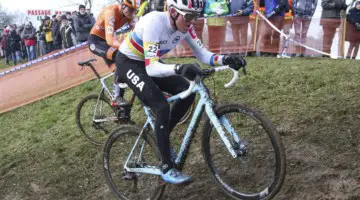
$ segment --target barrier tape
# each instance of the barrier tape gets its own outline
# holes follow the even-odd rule
[[[256,13],[262,18],[276,31],[287,40],[288,40],[296,44],[305,48],[324,55],[331,56],[331,54],[315,49],[309,46],[303,44],[297,41],[290,38],[290,35],[287,35],[285,34],[270,22],[259,10],[256,10]],[[235,14],[228,14],[230,15],[216,16],[207,16],[206,18],[223,17],[229,17],[238,16]],[[203,18],[199,18],[202,19],[206,17],[204,17]]]
[[[14,68],[5,71],[0,73],[0,77],[13,72],[29,67],[40,62],[55,58],[60,56],[69,52],[87,45],[87,42],[82,42],[84,43],[78,44],[70,48],[62,50],[58,52],[51,54],[48,55],[38,59],[31,61],[28,62]]]
[[[31,65],[54,58],[58,57],[69,52],[87,45],[87,41],[77,45],[70,48],[66,49],[60,51],[41,58],[26,63],[16,67],[9,70],[4,71],[0,73],[0,77],[10,73],[13,72],[20,70],[24,68],[30,67]],[[291,41],[292,42],[305,48],[324,55],[330,56],[330,54],[313,48],[309,46],[303,44],[297,41],[290,38],[290,35],[285,34],[271,23],[262,13],[257,10],[256,13],[263,19],[276,31],[287,40]],[[208,16],[205,18],[213,18],[218,17],[216,18],[223,17],[229,17],[238,16],[235,14],[228,14],[230,15],[216,16]],[[204,19],[205,17],[201,18],[199,19]]]
[[[279,33],[280,33],[281,36],[285,37],[285,39],[290,41],[305,48],[309,49],[318,53],[325,55],[330,56],[330,54],[313,48],[306,45],[302,44],[299,42],[295,40],[291,39],[290,40],[290,35],[287,35],[285,34],[272,24],[262,13],[257,10],[258,11],[256,11],[258,15],[266,21],[273,29]]]

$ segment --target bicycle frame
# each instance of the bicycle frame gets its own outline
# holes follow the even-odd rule
[[[96,113],[98,110],[99,102],[103,102],[99,100],[104,93],[105,90],[111,98],[113,98],[113,94],[110,91],[106,85],[105,80],[110,77],[114,75],[114,73],[111,73],[101,78],[99,76],[98,79],[99,79],[102,86],[100,93],[98,97],[97,102],[94,109],[93,122],[97,123],[104,122],[108,121],[109,119],[97,119],[94,117],[97,116]],[[100,112],[102,109],[102,105],[100,105]],[[116,120],[117,118],[115,117],[114,119],[110,119],[111,120]]]
[[[114,96],[110,91],[107,86],[105,82],[106,79],[114,75],[114,73],[111,73],[107,75],[101,78],[100,77],[100,82],[102,86],[102,91],[105,90],[108,94],[110,97],[111,98],[115,97]]]
[[[105,82],[109,77],[114,76],[115,73],[113,72],[103,77],[101,77],[92,65],[91,63],[89,66],[99,80],[102,86],[101,90],[94,109],[93,122],[97,123],[109,121],[114,121],[118,120],[118,117],[115,116],[110,118],[100,119],[96,119],[95,116],[97,116],[96,113],[97,112],[101,96],[104,95],[104,91],[105,93],[106,91],[109,96],[111,100],[112,99],[114,98],[114,94],[110,91]],[[135,94],[133,94],[129,102],[130,105],[132,105],[135,99]],[[127,86],[126,84],[122,83],[118,83],[119,87],[122,88],[126,88]],[[100,105],[100,113],[102,109],[102,105]],[[116,107],[115,109],[117,109]]]
[[[230,134],[227,134],[233,137],[233,140],[239,144],[243,144],[240,138],[231,125],[231,123],[224,117],[218,118],[215,113],[214,108],[215,104],[209,95],[208,89],[206,87],[203,82],[200,78],[192,89],[191,93],[198,93],[200,97],[190,123],[184,136],[179,152],[174,164],[182,166],[184,163],[194,135],[198,125],[201,119],[202,114],[204,110],[220,136],[226,147],[233,158],[237,158],[239,156],[238,154],[231,144],[229,139],[223,128],[223,125]],[[154,130],[154,117],[151,115],[149,107],[143,106],[147,119],[144,125],[142,130],[139,135],[124,165],[124,170],[125,168],[128,172],[141,173],[146,173],[150,174],[161,175],[161,171],[160,168],[152,166],[147,166],[143,168],[129,168],[127,165],[131,157],[134,152],[141,137],[145,129],[149,126]],[[178,100],[182,98],[185,91],[169,98],[166,100],[170,103]],[[144,146],[145,140],[142,145]]]

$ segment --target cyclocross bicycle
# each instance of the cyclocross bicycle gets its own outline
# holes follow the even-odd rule
[[[202,70],[202,74],[191,84],[188,90],[172,97],[167,99],[170,103],[184,98],[191,93],[197,93],[200,97],[197,105],[182,141],[180,148],[177,152],[171,146],[171,158],[179,170],[183,169],[195,132],[205,110],[206,117],[202,137],[202,154],[207,166],[216,182],[226,194],[234,199],[270,199],[275,196],[280,189],[285,177],[285,151],[280,137],[272,123],[260,113],[242,104],[229,104],[218,106],[213,101],[207,88],[202,81],[218,70],[230,69],[226,66]],[[161,157],[156,144],[154,129],[154,117],[147,106],[143,106],[147,119],[142,128],[132,125],[125,125],[115,131],[109,136],[104,148],[103,160],[105,177],[110,188],[119,199],[160,199],[166,185],[160,178]],[[224,86],[228,87],[234,83],[239,75],[233,70],[234,74],[233,80]]]
[[[114,95],[109,89],[106,83],[106,80],[111,77],[113,77],[114,73],[111,73],[103,77],[102,78],[91,63],[97,59],[90,59],[90,60],[78,63],[81,67],[88,66],[93,72],[101,83],[102,87],[99,94],[90,94],[83,98],[78,104],[76,108],[76,123],[79,129],[84,136],[92,143],[96,145],[103,145],[111,132],[116,129],[119,125],[133,123],[131,116],[131,110],[134,104],[135,98],[135,94],[133,93],[131,94],[127,104],[119,106],[112,106],[110,102]],[[188,120],[194,108],[195,104],[193,104],[189,110],[180,121],[178,124],[182,124]],[[170,94],[164,93],[165,97],[170,97]],[[119,86],[123,88],[127,86],[123,84]]]

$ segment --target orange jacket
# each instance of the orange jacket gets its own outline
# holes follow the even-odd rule
[[[90,34],[92,34],[104,39],[107,43],[108,45],[117,49],[120,45],[120,42],[114,38],[114,34],[116,30],[123,26],[124,24],[129,23],[129,25],[132,20],[127,18],[122,14],[121,5],[112,5],[105,7],[100,13],[95,24],[91,30]]]

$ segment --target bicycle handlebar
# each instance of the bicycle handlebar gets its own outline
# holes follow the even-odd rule
[[[230,87],[235,84],[235,83],[238,79],[239,78],[238,73],[239,72],[233,69],[228,66],[222,66],[218,67],[214,68],[214,69],[216,72],[219,71],[230,69],[231,69],[233,73],[233,77],[230,82],[227,83],[223,86],[226,88]]]
[[[191,94],[192,90],[195,86],[195,81],[190,81],[190,85],[188,89],[180,94],[180,98],[183,99],[187,97]]]
[[[209,69],[203,69],[200,76],[204,76],[212,74],[212,73],[220,71],[225,70],[231,69],[233,73],[233,77],[231,81],[225,84],[224,87],[226,88],[230,87],[235,84],[235,83],[238,79],[238,71],[234,70],[228,66],[221,66],[217,67]],[[191,94],[192,91],[195,86],[195,81],[190,81],[190,85],[188,89],[180,94],[180,98],[183,99],[187,97]]]

